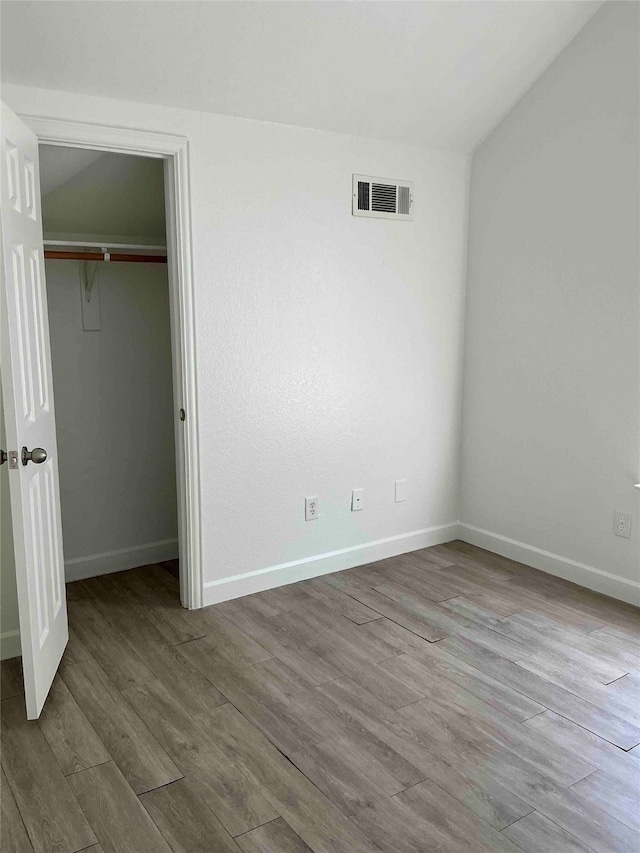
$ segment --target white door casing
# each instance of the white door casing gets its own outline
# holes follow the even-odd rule
[[[41,220],[37,136],[2,103],[0,200],[2,229],[1,360],[2,382],[8,450],[18,451],[18,466],[5,472],[9,478],[27,718],[37,718],[42,709],[68,639],[57,453]],[[48,456],[43,463],[23,465],[19,455],[23,449],[44,448]]]

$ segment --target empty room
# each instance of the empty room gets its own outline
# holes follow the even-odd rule
[[[0,853],[640,853],[640,2],[618,0],[1,0],[0,559]]]

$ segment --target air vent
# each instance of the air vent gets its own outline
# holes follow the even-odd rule
[[[386,179],[357,175],[353,175],[353,200],[352,209],[353,215],[361,216],[410,220],[413,218],[412,211],[412,192],[413,186],[411,182]]]

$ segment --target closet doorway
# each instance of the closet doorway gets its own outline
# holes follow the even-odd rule
[[[184,608],[193,609],[203,606],[203,575],[201,557],[200,466],[197,388],[196,379],[194,286],[191,247],[190,171],[188,140],[182,136],[151,131],[131,130],[103,124],[59,120],[29,115],[25,121],[37,137],[40,144],[96,152],[108,152],[161,160],[163,168],[165,226],[170,310],[174,408],[173,416],[176,463],[177,507],[178,521],[180,600]]]
[[[50,343],[52,361],[66,583],[146,565],[160,565],[179,578],[179,547],[170,300],[166,232],[163,160],[97,150],[39,145],[41,202]]]

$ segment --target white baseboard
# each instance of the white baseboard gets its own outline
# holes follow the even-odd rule
[[[69,582],[130,569],[140,566],[178,558],[178,539],[171,539],[124,549],[96,554],[65,561],[65,581]]]
[[[459,527],[459,538],[463,541],[569,581],[619,600],[636,605],[640,605],[640,582],[619,577],[601,569],[578,562],[507,537],[460,522]]]
[[[330,552],[315,556],[205,583],[204,588],[203,607],[246,595],[334,572],[351,568],[427,547],[451,541],[458,537],[458,524],[452,524],[433,527]]]
[[[10,659],[11,658],[21,656],[21,651],[20,634],[19,630],[14,630],[0,633],[0,660]]]

